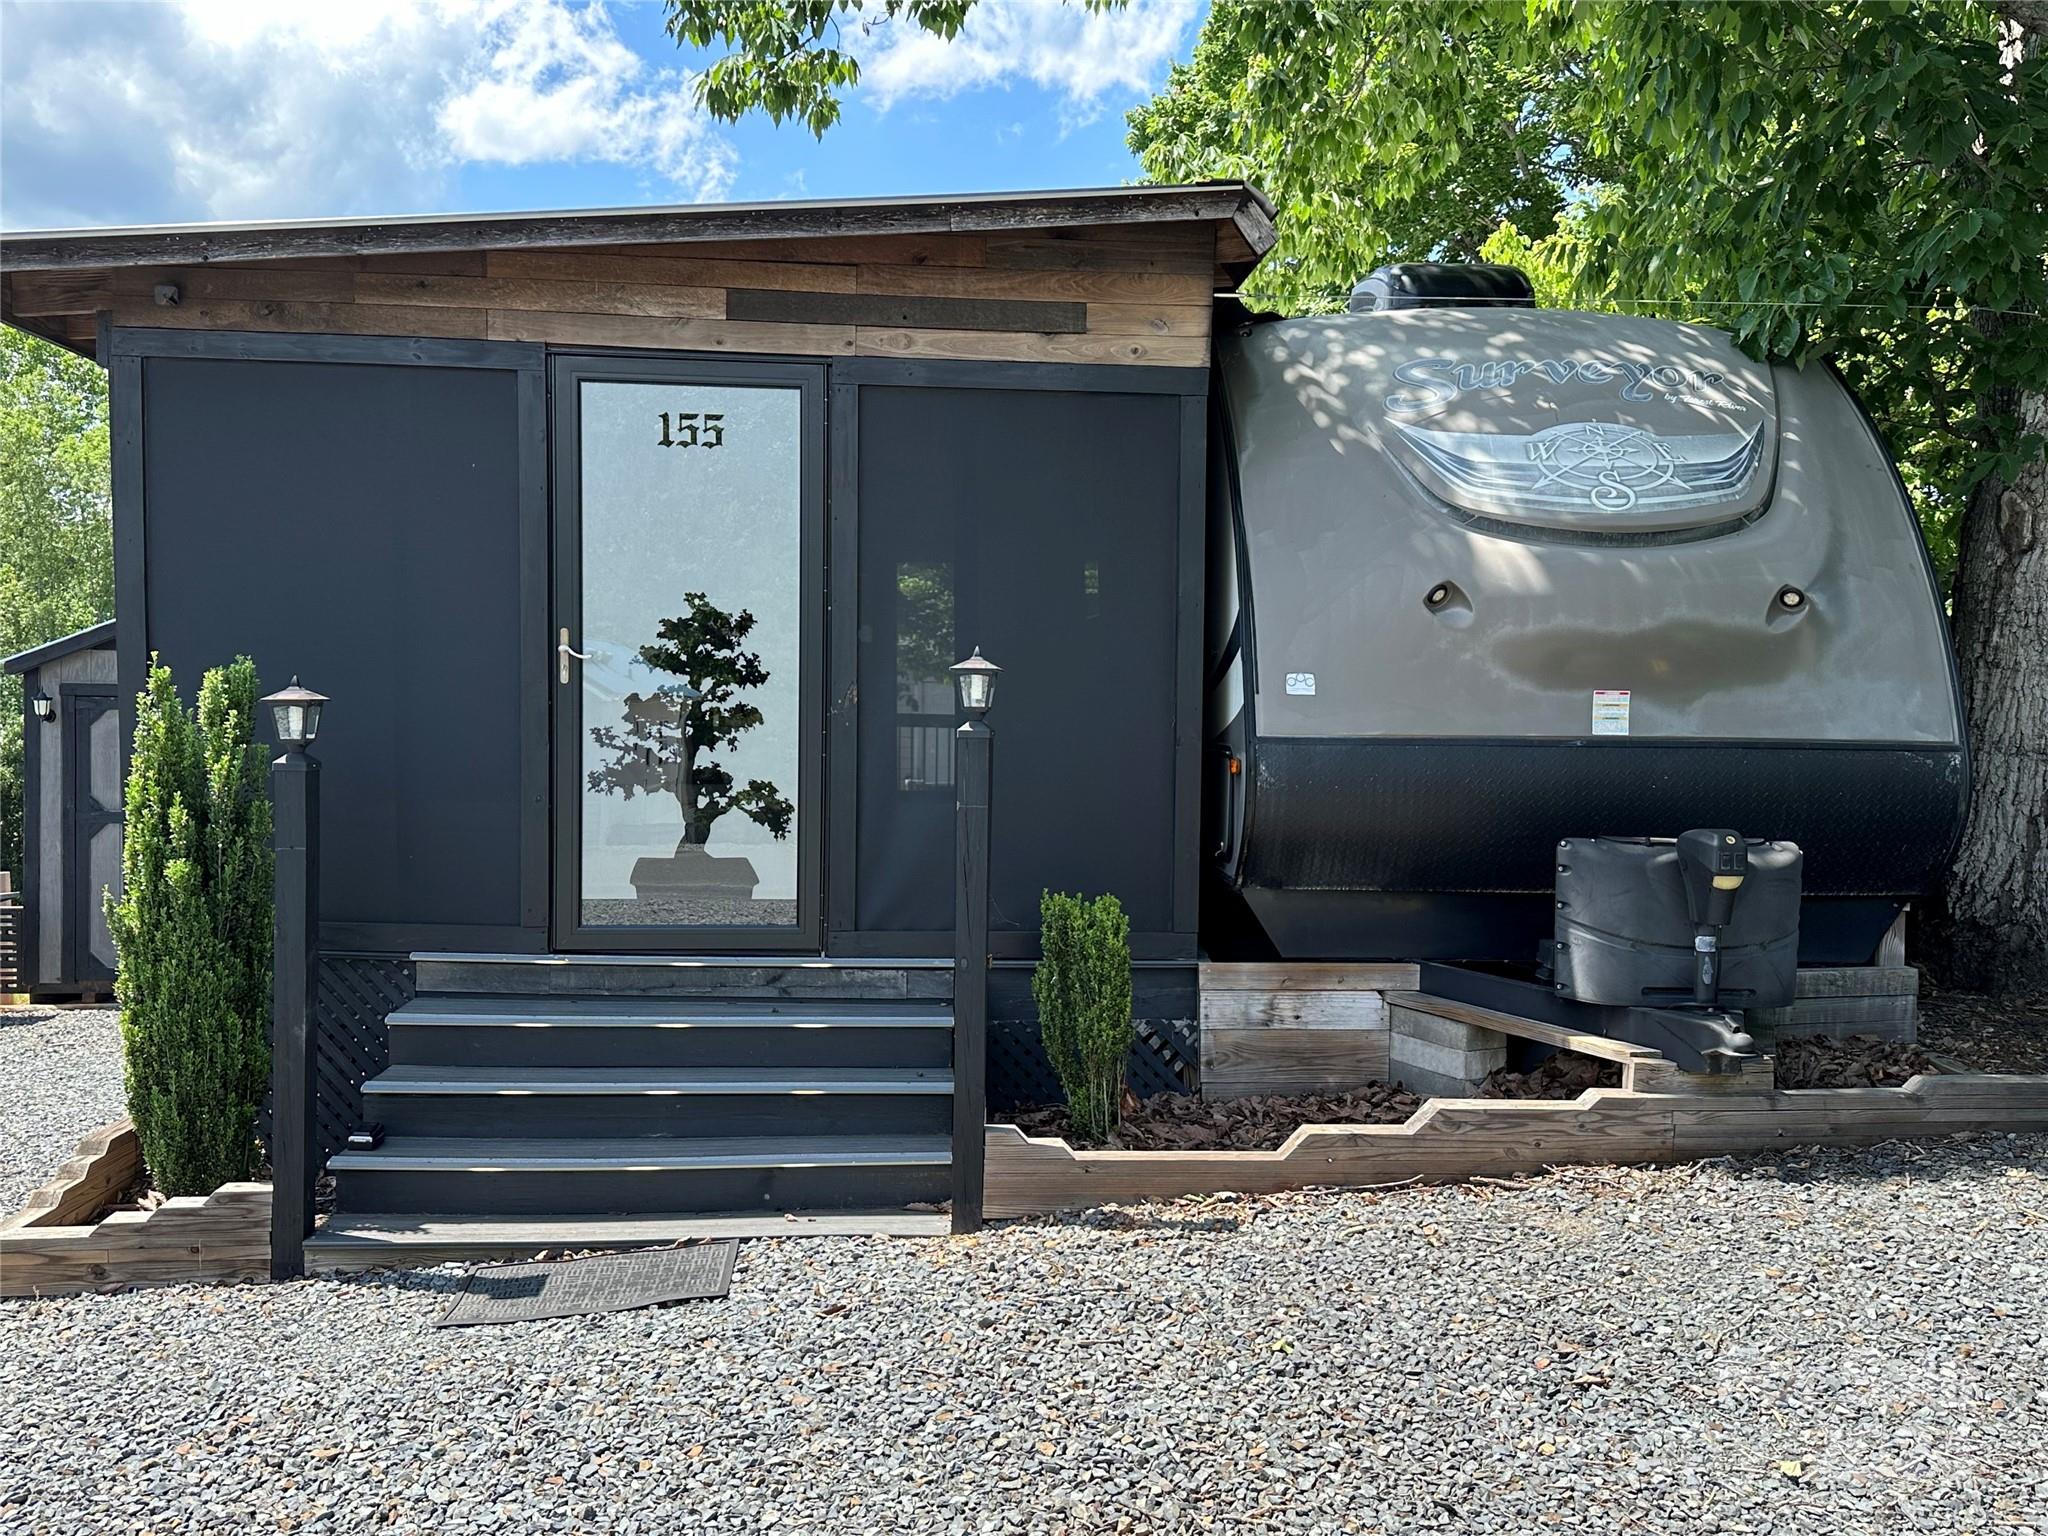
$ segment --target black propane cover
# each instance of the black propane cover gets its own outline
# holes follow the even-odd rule
[[[1698,930],[1689,909],[1675,839],[1596,837],[1564,840],[1557,847],[1554,977],[1561,995],[1598,1005],[1669,1007],[1693,1003]],[[1784,1007],[1794,1001],[1803,851],[1791,842],[1745,839],[1748,864],[1727,922],[1718,934],[1720,1005],[1732,1009]]]

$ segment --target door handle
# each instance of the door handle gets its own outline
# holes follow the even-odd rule
[[[565,627],[558,630],[558,680],[563,686],[570,682],[570,660],[584,661],[590,659],[589,654],[574,650],[569,642],[569,630]]]

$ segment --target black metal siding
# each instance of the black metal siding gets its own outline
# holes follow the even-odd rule
[[[153,356],[142,359],[142,485],[148,556],[143,588],[148,646],[173,667],[182,690],[194,690],[204,668],[250,653],[267,691],[293,676],[332,697],[317,749],[327,767],[322,904],[330,939],[351,932],[387,948],[440,939],[540,948],[542,932],[529,895],[534,797],[527,690],[544,637],[539,612],[522,613],[523,562],[541,489],[531,479],[521,374],[508,367],[383,366],[365,359],[340,362]],[[124,665],[124,688],[141,683]]]

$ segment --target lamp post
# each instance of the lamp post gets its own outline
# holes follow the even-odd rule
[[[281,753],[272,763],[271,784],[274,824],[274,914],[271,1151],[273,1181],[270,1273],[274,1279],[296,1278],[304,1273],[303,1245],[313,1230],[317,1127],[312,1035],[318,962],[319,762],[305,750],[317,736],[326,697],[301,687],[295,675],[290,686],[261,700],[270,706]]]
[[[983,719],[992,704],[999,667],[983,658],[977,645],[972,655],[949,669],[957,684],[960,705],[968,717],[956,731],[954,759],[956,790],[956,929],[955,933],[952,1188],[951,1230],[959,1234],[982,1228],[986,1125],[986,1044],[989,956],[989,873],[992,734]]]

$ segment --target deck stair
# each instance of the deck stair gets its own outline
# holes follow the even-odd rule
[[[611,1246],[757,1231],[944,1230],[944,1217],[929,1210],[949,1196],[952,1023],[949,968],[928,962],[822,962],[764,958],[522,957],[417,955],[417,995],[389,1016],[390,1067],[363,1085],[365,1120],[384,1128],[380,1146],[333,1156],[337,1208],[308,1245],[308,1266],[320,1271],[581,1246]]]

